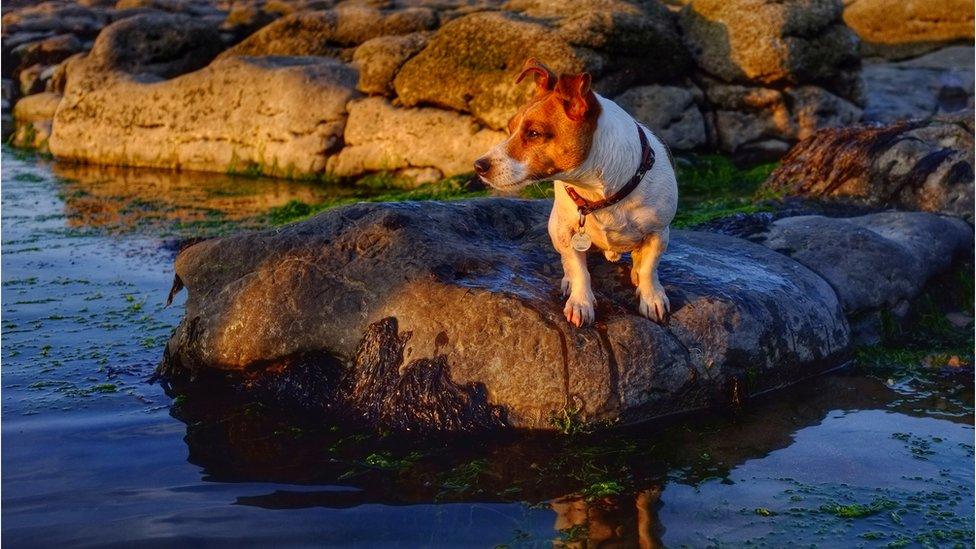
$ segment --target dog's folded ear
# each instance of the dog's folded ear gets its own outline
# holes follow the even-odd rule
[[[584,119],[592,105],[591,78],[589,72],[572,75],[560,75],[555,86],[555,92],[564,103],[566,114],[570,119],[578,122]]]
[[[546,66],[534,57],[530,57],[524,62],[523,67],[515,82],[520,83],[528,74],[535,74],[535,82],[540,92],[545,91],[545,92],[552,91],[557,81],[556,75]]]

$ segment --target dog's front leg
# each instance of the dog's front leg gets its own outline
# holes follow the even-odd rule
[[[669,227],[662,230],[645,236],[639,249],[632,254],[633,262],[632,278],[636,279],[637,293],[639,301],[639,311],[642,315],[660,323],[664,322],[666,314],[670,312],[670,303],[658,276],[658,267],[660,258],[668,246],[669,238]]]
[[[591,279],[588,271],[586,253],[574,250],[570,245],[556,247],[560,254],[564,273],[562,285],[564,294],[568,293],[569,296],[564,308],[564,314],[567,320],[572,324],[579,327],[592,323],[595,316],[594,310],[595,300],[591,287]]]

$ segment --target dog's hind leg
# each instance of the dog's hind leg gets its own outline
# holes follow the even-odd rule
[[[639,307],[640,314],[662,324],[670,310],[670,303],[658,276],[658,267],[660,258],[668,246],[669,238],[669,227],[659,232],[649,234],[644,238],[639,251],[633,254],[634,261],[633,265],[636,272]]]

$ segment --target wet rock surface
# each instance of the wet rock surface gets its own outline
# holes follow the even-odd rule
[[[362,204],[334,210],[278,230],[202,242],[184,250],[177,259],[177,280],[189,290],[185,319],[169,343],[162,371],[173,379],[201,379],[217,371],[241,381],[275,372],[288,375],[288,365],[314,355],[325,379],[334,379],[334,363],[355,378],[364,366],[364,348],[379,353],[369,342],[395,327],[404,346],[397,368],[385,368],[387,380],[369,387],[391,387],[420,363],[416,376],[435,381],[408,383],[417,401],[427,399],[447,409],[475,407],[477,423],[541,429],[552,429],[551,418],[570,413],[583,420],[632,422],[724,402],[734,397],[783,385],[841,363],[849,347],[848,325],[833,290],[824,280],[800,264],[763,246],[716,234],[675,231],[660,269],[674,311],[664,327],[637,315],[626,266],[592,259],[598,325],[578,331],[563,320],[559,261],[546,236],[547,201],[482,199],[453,203]],[[336,400],[324,389],[310,396],[298,391],[291,399],[314,409]],[[338,401],[381,402],[389,393],[364,388]],[[431,420],[427,428],[448,428],[465,422]],[[380,412],[366,419],[395,428]],[[445,390],[456,397],[447,405],[437,398]]]
[[[944,213],[973,221],[974,173],[972,111],[920,121],[912,121],[883,126],[857,126],[819,131],[794,147],[764,184],[767,189],[777,193],[815,198],[851,200],[873,206],[887,206]]]
[[[921,293],[925,283],[934,276],[947,270],[960,257],[972,251],[974,229],[964,221],[920,212],[882,212],[851,218],[833,218],[821,216],[799,216],[782,218],[773,222],[768,229],[749,238],[798,261],[824,278],[836,292],[845,312],[853,314],[871,310],[894,309]]]

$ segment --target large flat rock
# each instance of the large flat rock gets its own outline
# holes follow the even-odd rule
[[[372,421],[400,428],[455,429],[498,425],[552,429],[551,418],[568,414],[590,421],[636,421],[698,408],[789,383],[840,363],[849,347],[849,328],[831,285],[802,265],[761,245],[718,234],[674,231],[660,271],[674,310],[666,327],[638,315],[626,264],[611,264],[591,256],[598,321],[592,328],[576,329],[564,320],[559,292],[560,265],[545,230],[550,202],[502,199],[447,202],[360,204],[325,212],[309,220],[274,230],[205,241],[185,249],[176,260],[176,274],[189,291],[185,318],[169,342],[161,371],[173,380],[204,379],[209,372],[254,388],[297,372],[297,380],[271,383],[275,395],[307,408],[348,409]],[[473,421],[454,420],[467,414]]]
[[[341,147],[347,102],[359,94],[355,90],[357,72],[346,64],[326,57],[232,57],[214,62],[203,69],[167,80],[126,73],[91,56],[71,62],[67,88],[55,114],[49,148],[57,158],[91,163],[228,172],[242,172],[295,177],[322,174],[328,158]]]

